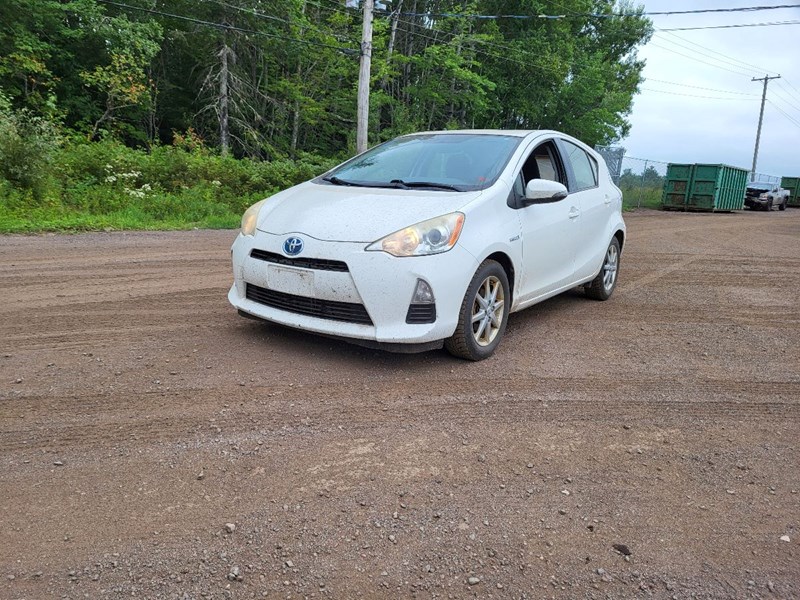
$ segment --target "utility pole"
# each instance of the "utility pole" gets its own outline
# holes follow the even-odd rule
[[[374,4],[374,0],[363,0],[363,20],[360,65],[358,85],[357,118],[357,153],[362,153],[367,149],[368,141],[369,101],[372,46],[372,27]]]
[[[779,75],[771,77],[767,75],[763,78],[752,78],[752,81],[764,81],[758,126],[751,172],[751,181],[755,181],[757,161],[763,118],[766,96],[768,82],[773,79],[778,79],[782,77]]]

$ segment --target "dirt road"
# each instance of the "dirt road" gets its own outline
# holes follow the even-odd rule
[[[474,365],[444,354],[392,355],[242,319],[225,301],[231,279],[228,250],[235,232],[125,233],[0,238],[0,598],[469,598],[799,598],[800,579],[800,209],[783,212],[702,215],[643,212],[630,214],[619,288],[609,303],[592,302],[575,290],[512,317],[505,339],[494,358]]]

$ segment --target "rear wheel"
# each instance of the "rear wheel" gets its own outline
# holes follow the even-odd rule
[[[468,287],[461,307],[458,325],[453,336],[445,341],[445,347],[452,355],[469,360],[476,361],[482,360],[492,355],[499,344],[507,325],[510,306],[509,282],[506,273],[500,264],[492,260],[486,260],[480,265]]]
[[[607,250],[602,267],[598,275],[585,287],[586,295],[590,298],[603,301],[607,300],[611,295],[616,286],[618,273],[620,262],[620,247],[618,239],[615,236],[611,241]]]
[[[787,205],[787,201],[785,198],[784,200],[779,206],[779,210],[782,211],[786,210]]]

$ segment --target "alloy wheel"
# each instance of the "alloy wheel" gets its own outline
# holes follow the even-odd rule
[[[614,286],[616,278],[618,266],[619,252],[616,246],[612,244],[609,246],[603,266],[603,284],[606,292],[610,292]]]
[[[496,276],[489,276],[481,284],[478,289],[473,301],[471,320],[473,337],[480,346],[488,346],[493,342],[502,326],[505,312],[505,295],[502,282]]]

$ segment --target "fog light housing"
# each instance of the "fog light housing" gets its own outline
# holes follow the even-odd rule
[[[435,300],[432,288],[427,282],[421,279],[418,279],[415,291],[412,300],[412,304],[434,304]]]
[[[406,316],[406,323],[411,324],[429,324],[435,322],[436,316],[435,298],[430,284],[421,279],[418,279],[414,294]]]

